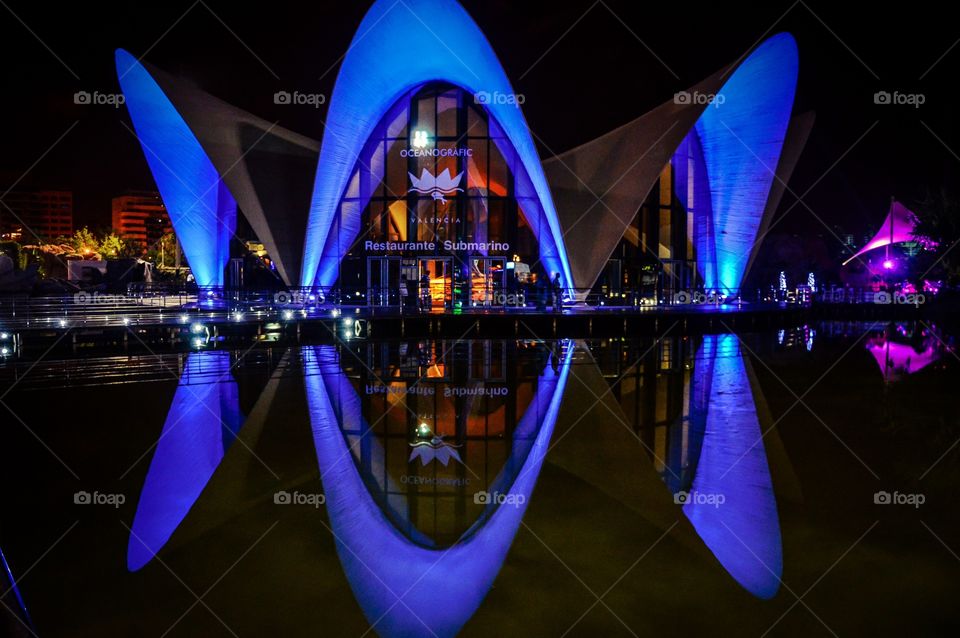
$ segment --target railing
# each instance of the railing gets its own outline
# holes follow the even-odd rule
[[[406,287],[344,288],[291,288],[279,290],[243,290],[220,287],[201,287],[191,284],[155,284],[130,284],[124,295],[95,291],[81,291],[73,294],[36,296],[24,295],[0,295],[0,325],[8,329],[18,326],[43,327],[106,326],[136,323],[182,323],[197,315],[212,318],[235,318],[252,313],[262,317],[276,316],[290,320],[297,314],[360,308],[375,312],[379,309],[403,312],[555,311],[553,289],[527,287],[523,289],[499,290],[484,298],[456,292],[439,297],[412,285]],[[614,290],[562,288],[563,308],[590,308],[594,310],[643,310],[681,308],[738,307],[746,305],[871,304],[885,303],[918,305],[931,302],[933,293],[907,293],[866,288],[832,287],[816,291],[805,287],[790,291],[736,291],[723,295],[702,289],[657,289],[652,286]]]

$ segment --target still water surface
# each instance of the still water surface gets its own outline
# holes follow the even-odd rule
[[[720,635],[943,634],[957,630],[960,523],[954,514],[958,481],[958,361],[952,336],[929,324],[830,323],[760,334],[666,335],[656,339],[527,341],[507,340],[357,342],[255,351],[214,351],[40,364],[3,398],[13,414],[2,429],[4,511],[0,540],[13,569],[23,575],[18,588],[41,635],[325,635],[334,636],[565,635],[646,635],[665,631]]]

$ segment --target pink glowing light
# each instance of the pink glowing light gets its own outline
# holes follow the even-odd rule
[[[893,269],[894,265],[893,261],[889,259],[883,261],[883,268],[889,270]]]
[[[893,244],[906,242],[917,241],[927,249],[935,248],[937,243],[928,238],[915,236],[913,232],[918,222],[915,214],[899,202],[893,201],[887,216],[876,235],[851,257],[843,262],[844,266],[868,251]],[[893,265],[888,266],[886,260],[882,266],[887,269],[891,269]]]

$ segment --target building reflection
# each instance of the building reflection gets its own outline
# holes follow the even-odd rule
[[[231,372],[231,353],[224,351],[212,351],[187,355],[174,397],[168,412],[141,492],[128,543],[127,564],[129,570],[136,571],[145,565],[160,551],[183,520],[210,480],[243,423],[238,386]]]
[[[590,349],[604,376],[613,383],[612,390],[625,414],[630,418],[660,476],[703,542],[726,570],[743,587],[759,598],[771,598],[778,591],[782,574],[782,545],[775,495],[763,441],[763,435],[747,363],[736,334],[665,338],[653,344],[621,341],[603,342]]]
[[[511,344],[477,341],[458,346],[442,342],[407,345],[374,344],[348,351],[326,346],[308,348],[305,354],[307,400],[330,524],[343,568],[364,614],[381,635],[455,635],[478,608],[498,573],[521,522],[540,471],[558,414],[573,350],[571,344]],[[426,463],[411,452],[427,436],[437,451],[442,445],[452,445],[457,458],[447,458],[446,466],[436,454]],[[509,387],[507,395],[477,394],[476,388]],[[475,390],[471,394],[447,391],[452,389]],[[379,382],[385,390],[367,392]],[[421,382],[433,390],[419,390]]]
[[[519,433],[518,427],[543,383],[551,384],[554,377],[541,376],[550,359],[558,363],[560,354],[546,344],[486,340],[455,343],[442,340],[404,343],[389,342],[364,344],[339,355],[345,381],[360,400],[342,399],[338,411],[348,444],[370,492],[401,532],[427,547],[447,546],[459,539],[484,510],[484,504],[473,501],[472,495],[482,490],[490,493],[499,475],[512,474],[523,461],[536,432]]]
[[[884,381],[888,383],[898,381],[938,361],[949,347],[938,334],[935,326],[919,323],[892,323],[881,327],[866,340],[865,347],[873,357],[882,372]]]

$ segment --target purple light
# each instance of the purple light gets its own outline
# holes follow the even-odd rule
[[[888,270],[892,270],[894,266],[894,262],[892,260],[888,259],[883,261],[883,268]]]

